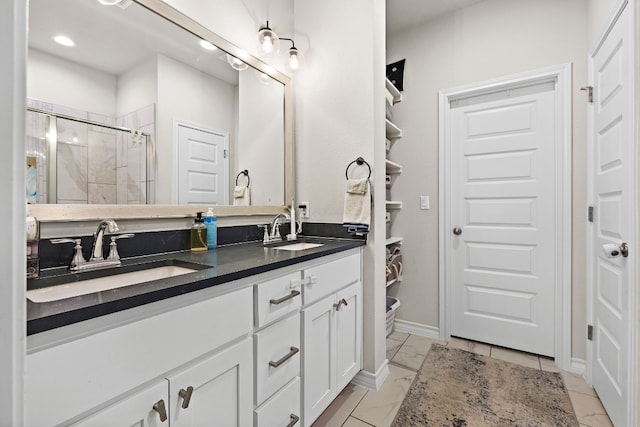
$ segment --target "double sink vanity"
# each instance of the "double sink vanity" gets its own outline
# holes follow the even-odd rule
[[[27,294],[28,352],[26,360],[26,424],[32,426],[58,425],[99,426],[115,425],[184,426],[309,426],[361,369],[362,315],[362,240],[319,238],[305,238],[268,247],[258,241],[225,246],[202,253],[182,252],[124,259],[121,267],[80,273],[50,274],[31,280]]]

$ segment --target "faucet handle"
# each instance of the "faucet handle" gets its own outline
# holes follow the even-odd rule
[[[134,234],[130,233],[125,233],[127,234],[114,235],[110,236],[111,241],[109,250],[109,254],[107,258],[107,259],[112,260],[120,260],[120,256],[117,249],[117,245],[116,241],[117,239],[126,238],[130,238],[134,237]]]
[[[59,238],[61,239],[50,239],[51,243],[55,244],[68,243],[74,243],[74,254],[69,265],[69,271],[75,271],[79,270],[81,265],[85,264],[86,262],[82,253],[81,239]]]
[[[81,245],[81,239],[61,238],[57,238],[59,239],[50,239],[50,242],[53,244],[69,243],[73,243],[76,245]]]
[[[263,243],[267,243],[269,240],[270,239],[269,234],[269,225],[267,224],[261,224],[256,226],[264,229],[263,238]]]

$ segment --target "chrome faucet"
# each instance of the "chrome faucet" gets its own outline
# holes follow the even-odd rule
[[[286,213],[279,213],[273,220],[269,231],[269,225],[267,224],[258,226],[264,228],[263,244],[273,243],[282,241],[280,233],[280,227],[282,219],[289,220],[290,216]]]
[[[67,238],[55,239],[51,239],[51,243],[55,244],[66,243],[74,243],[74,254],[69,265],[69,270],[75,272],[86,271],[111,267],[116,267],[121,265],[121,261],[117,249],[116,240],[122,238],[131,238],[135,234],[123,234],[111,236],[111,240],[109,256],[105,259],[102,253],[102,241],[105,233],[116,233],[120,230],[114,220],[102,220],[99,224],[96,233],[93,234],[94,240],[89,260],[86,261],[82,253],[81,239],[71,239]]]
[[[105,219],[100,222],[96,231],[94,234],[94,239],[92,247],[91,256],[89,261],[99,261],[104,259],[103,254],[102,246],[103,242],[103,238],[105,231],[110,234],[119,232],[119,228],[117,224],[114,220],[110,219]]]

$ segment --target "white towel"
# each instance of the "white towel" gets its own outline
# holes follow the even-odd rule
[[[248,206],[251,204],[250,189],[249,187],[243,185],[239,185],[234,187],[234,206]]]
[[[353,234],[357,233],[360,234],[369,232],[371,209],[371,200],[368,177],[358,179],[348,179],[347,182],[344,205],[343,226],[348,228],[348,232]]]

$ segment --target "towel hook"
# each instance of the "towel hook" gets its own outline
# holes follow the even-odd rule
[[[371,168],[368,162],[365,161],[362,157],[358,157],[357,159],[349,163],[345,171],[345,172],[346,179],[349,179],[348,173],[349,169],[354,163],[358,166],[363,166],[361,165],[365,164],[369,170],[369,174],[367,179],[370,179],[371,175]]]
[[[249,173],[247,169],[246,169],[242,171],[236,176],[235,184],[237,187],[238,183],[238,179],[241,175],[245,175],[247,178],[247,189],[250,185],[250,180]]]

